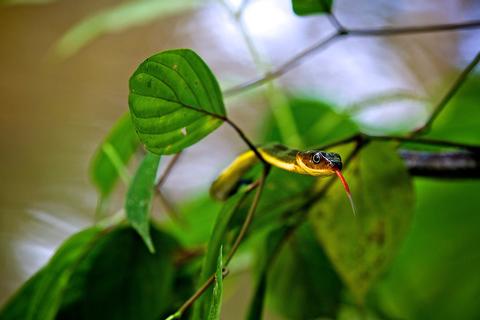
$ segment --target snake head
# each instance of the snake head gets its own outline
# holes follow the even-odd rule
[[[342,171],[342,161],[340,155],[336,153],[328,152],[317,150],[310,150],[312,151],[298,152],[296,158],[297,163],[307,174],[317,176],[327,176],[335,174],[337,171]]]

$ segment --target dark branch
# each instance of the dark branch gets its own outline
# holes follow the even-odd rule
[[[404,161],[410,173],[415,176],[455,179],[463,179],[467,178],[476,179],[480,178],[480,153],[468,152],[469,151],[447,152],[430,152],[406,150],[399,150],[399,154]]]
[[[462,30],[475,29],[480,28],[480,20],[470,21],[470,22],[450,24],[438,25],[417,26],[405,27],[399,27],[397,28],[391,27],[371,29],[348,29],[347,33],[352,36],[389,36],[411,34],[425,33],[442,32],[449,31]]]

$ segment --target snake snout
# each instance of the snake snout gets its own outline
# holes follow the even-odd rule
[[[325,160],[326,158],[328,162],[332,169],[337,170],[342,170],[343,166],[342,160],[339,154],[335,153],[329,153],[325,152],[324,154]]]

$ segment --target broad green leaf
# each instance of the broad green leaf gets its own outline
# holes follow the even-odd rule
[[[55,318],[70,280],[75,271],[78,264],[87,254],[91,248],[99,238],[103,231],[98,227],[92,227],[76,234],[65,241],[48,263],[23,286],[4,307],[0,314],[0,318],[5,320],[12,319],[32,320],[36,319],[43,320],[53,319]]]
[[[177,242],[168,235],[155,228],[151,229],[152,242],[158,250],[152,255],[145,246],[142,240],[132,228],[122,227],[101,238],[99,242],[89,251],[89,255],[82,261],[67,288],[60,312],[56,319],[124,319],[147,320],[160,319],[173,309],[175,270],[174,256],[177,248]]]
[[[316,234],[337,271],[353,294],[358,303],[362,303],[365,295],[378,276],[383,272],[396,253],[397,248],[402,241],[408,228],[413,213],[413,192],[411,180],[403,163],[397,154],[395,149],[389,144],[377,142],[368,144],[347,168],[345,175],[350,184],[351,189],[357,208],[357,216],[353,216],[343,188],[337,181],[322,199],[311,209],[310,215],[315,227]]]
[[[56,46],[56,50],[59,55],[63,57],[67,57],[75,53],[94,39],[106,33],[118,32],[133,27],[147,24],[156,19],[180,13],[186,10],[195,8],[202,4],[203,1],[193,0],[160,1],[154,0],[132,1],[125,2],[104,10],[97,12],[81,21],[66,32],[58,42]]]
[[[269,270],[268,279],[268,292],[269,300],[276,311],[288,319],[313,319],[334,316],[341,299],[342,283],[333,269],[324,252],[316,240],[312,228],[309,224],[305,224],[296,231],[281,248],[275,261]]]
[[[416,200],[415,215],[411,229],[391,267],[373,292],[378,306],[392,319],[436,319],[440,320],[455,319],[480,319],[479,299],[480,293],[480,258],[478,247],[480,240],[480,198],[477,193],[480,188],[480,180],[446,181],[424,179],[415,179]]]
[[[129,187],[126,197],[125,209],[128,220],[137,231],[143,239],[150,252],[155,252],[149,233],[150,227],[150,217],[151,205],[154,192],[156,175],[160,159],[159,156],[151,153],[147,153],[137,170],[132,182]]]
[[[433,138],[442,139],[455,142],[474,144],[480,144],[480,108],[477,107],[480,100],[480,76],[478,73],[470,76],[440,114],[434,122],[430,131],[426,136]]]
[[[108,135],[98,148],[91,162],[90,169],[90,176],[100,195],[104,200],[111,193],[119,177],[121,177],[128,184],[128,178],[126,172],[126,165],[131,157],[138,148],[139,142],[131,121],[130,115],[127,113],[120,118],[113,127]]]
[[[248,193],[238,193],[227,201],[218,215],[210,237],[203,263],[202,269],[198,284],[200,287],[210,276],[216,272],[218,263],[218,253],[221,247],[228,248],[227,243],[227,236],[229,233],[235,215],[239,213],[241,206],[248,202]],[[209,309],[208,309],[212,302],[213,289],[209,288],[205,292],[196,302],[194,305],[193,319],[206,319],[209,314]],[[228,253],[227,249],[224,250]]]
[[[293,10],[296,14],[301,16],[313,14],[317,14],[330,13],[332,10],[333,0],[292,0],[292,4]]]
[[[217,266],[215,276],[215,285],[213,289],[213,295],[209,313],[208,320],[220,320],[221,307],[223,291],[223,260],[222,247],[221,245],[217,261]]]
[[[197,142],[216,129],[222,124],[225,111],[223,100],[217,81],[208,67],[196,53],[187,49],[178,49],[159,53],[145,60],[138,68],[130,79],[130,87],[129,104],[133,122],[140,139],[153,154],[171,154],[176,153]]]

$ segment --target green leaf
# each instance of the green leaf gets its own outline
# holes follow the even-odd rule
[[[301,16],[315,14],[331,13],[333,4],[333,0],[292,0],[292,4],[293,10],[296,14]]]
[[[480,184],[479,180],[446,181],[423,179],[415,179],[416,200],[415,216],[411,229],[398,255],[385,277],[378,284],[374,293],[379,307],[393,319],[436,319],[440,320],[455,319],[480,319],[480,312],[478,301],[480,294],[480,279],[478,271],[480,267],[480,258],[478,247],[480,240],[479,228],[480,224],[480,198],[478,194]]]
[[[208,67],[196,53],[187,49],[181,49],[162,52],[147,59],[137,69],[130,79],[130,86],[129,105],[135,127],[140,139],[153,154],[171,154],[176,153],[197,142],[220,126],[223,122],[225,111],[223,100],[217,81]]]
[[[123,178],[124,182],[128,182],[126,171],[126,165],[131,157],[137,149],[139,144],[138,138],[133,127],[130,115],[127,113],[120,118],[113,127],[106,138],[99,147],[91,161],[90,170],[91,179],[103,199],[109,196],[113,189],[119,177]]]
[[[309,224],[305,224],[296,231],[281,248],[275,261],[270,267],[268,275],[268,290],[269,300],[276,311],[280,312],[286,319],[310,319],[334,316],[341,300],[342,284],[322,249],[315,238],[314,232]]]
[[[223,247],[221,245],[220,249],[217,262],[217,266],[215,276],[215,285],[213,291],[213,296],[211,304],[209,313],[208,320],[220,320],[221,307],[223,291],[223,256],[222,251]]]
[[[197,0],[155,1],[157,0],[151,0],[147,1],[128,1],[89,16],[74,26],[65,33],[56,45],[56,50],[59,55],[63,57],[67,57],[75,53],[94,39],[106,33],[110,33],[122,31],[128,28],[147,24],[158,18],[165,17],[183,12],[183,11],[194,8],[202,4],[202,2]]]
[[[480,76],[478,73],[470,76],[451,100],[433,123],[431,130],[426,136],[431,138],[442,139],[454,142],[473,144],[480,144],[480,108],[477,107],[480,99]]]
[[[350,184],[352,194],[357,206],[357,216],[353,216],[343,188],[340,183],[336,182],[323,198],[314,206],[310,212],[317,236],[336,269],[359,303],[361,303],[370,287],[396,254],[396,249],[402,241],[408,228],[413,213],[413,192],[411,180],[403,163],[397,154],[395,149],[390,144],[375,142],[364,147],[357,159],[348,166],[345,175]]]
[[[174,256],[178,246],[173,238],[155,228],[151,229],[152,241],[158,251],[154,254],[150,253],[137,233],[132,228],[122,227],[101,238],[78,267],[78,271],[74,275],[67,288],[62,307],[56,319],[123,319],[148,320],[161,318],[174,308],[172,301],[175,295],[174,291],[175,267]]]
[[[132,226],[135,228],[144,241],[150,252],[155,252],[149,233],[150,227],[150,213],[155,184],[155,180],[160,158],[159,156],[151,153],[147,153],[139,167],[129,188],[127,193],[125,207],[127,217]]]
[[[202,285],[210,276],[216,272],[218,263],[218,253],[221,248],[227,248],[227,236],[231,228],[234,217],[240,210],[241,206],[248,202],[247,193],[238,193],[227,201],[218,215],[210,237],[203,263],[201,274],[199,280],[198,285]],[[193,319],[206,319],[209,314],[209,307],[212,303],[213,289],[209,288],[205,292],[196,302],[194,305]]]
[[[92,245],[98,240],[101,230],[99,227],[92,227],[76,234],[65,241],[50,260],[47,265],[38,272],[13,296],[0,313],[0,318],[5,320],[12,319],[17,319],[32,320],[36,319],[43,320],[54,319],[56,315],[70,280],[80,260],[85,257]]]

